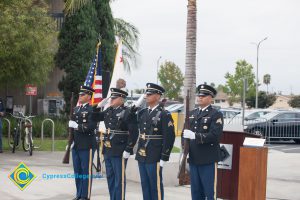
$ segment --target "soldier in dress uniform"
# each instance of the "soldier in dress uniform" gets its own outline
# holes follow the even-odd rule
[[[102,153],[104,154],[104,158],[106,170],[108,186],[111,200],[121,200],[125,199],[125,189],[126,185],[125,174],[125,169],[127,162],[128,158],[133,154],[133,148],[137,140],[138,136],[138,132],[137,117],[135,113],[128,107],[124,106],[125,100],[128,95],[127,92],[117,88],[111,88],[111,97],[110,107],[104,111],[100,112],[95,109],[93,113],[93,119],[97,121],[104,121],[106,129],[103,139],[103,148]]]
[[[198,94],[197,101],[200,107],[193,110],[190,114],[190,130],[185,129],[183,133],[183,137],[190,140],[189,157],[190,175],[192,200],[209,200],[216,199],[217,163],[220,159],[220,147],[219,143],[223,130],[223,117],[222,113],[211,106],[211,103],[217,92],[213,87],[205,84],[202,84],[197,87]]]
[[[72,118],[69,122],[69,127],[74,129],[74,139],[72,151],[73,164],[75,176],[76,190],[77,190],[75,200],[85,200],[90,199],[91,194],[92,178],[92,168],[93,158],[96,147],[96,138],[94,130],[96,129],[96,122],[92,120],[92,108],[89,103],[94,91],[92,88],[85,86],[81,86],[79,94],[79,101],[81,105],[74,108],[74,110]]]
[[[146,83],[146,101],[148,105],[148,108],[143,109],[138,113],[139,131],[139,141],[136,156],[138,163],[144,200],[164,200],[164,193],[162,177],[162,171],[164,163],[169,160],[169,157],[174,144],[175,136],[173,121],[170,113],[163,108],[159,103],[161,96],[165,91],[161,86],[151,83]]]

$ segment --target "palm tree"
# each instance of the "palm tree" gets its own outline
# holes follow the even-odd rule
[[[271,75],[269,74],[265,74],[263,77],[263,83],[267,85],[267,95],[268,93],[268,86],[270,83],[271,79]]]
[[[196,47],[197,25],[197,18],[196,14],[197,14],[196,0],[188,0],[188,4],[187,9],[188,9],[187,16],[187,21],[186,42],[186,53],[185,68],[184,87],[184,91],[185,95],[187,94],[187,90],[191,91],[190,92],[190,96],[189,109],[193,109],[195,105],[195,101],[196,81]]]
[[[122,38],[123,46],[122,52],[123,54],[123,63],[126,70],[130,72],[131,71],[131,67],[136,67],[137,65],[137,56],[139,55],[137,51],[139,45],[138,41],[139,37],[139,32],[137,28],[133,25],[120,18],[114,18],[114,27],[115,35],[117,35],[121,40]]]
[[[137,28],[133,25],[120,18],[114,18],[114,30],[116,37],[117,35],[119,39],[122,39],[123,45],[123,51],[122,49],[123,57],[123,61],[125,69],[130,72],[132,68],[137,66],[137,59],[139,54],[137,53],[139,36],[139,32]],[[65,3],[65,11],[66,15],[71,15],[73,14],[82,7],[86,4],[95,1],[103,1],[101,0],[66,0]]]

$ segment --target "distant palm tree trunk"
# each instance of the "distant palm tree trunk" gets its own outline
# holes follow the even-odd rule
[[[270,83],[271,79],[271,75],[269,74],[265,74],[263,77],[263,83],[266,84],[267,88],[267,95],[268,93],[268,86]]]
[[[195,106],[195,101],[196,79],[196,48],[197,26],[197,13],[196,0],[188,0],[188,4],[187,9],[188,9],[187,16],[187,22],[186,43],[186,56],[185,67],[184,88],[184,93],[186,97],[187,91],[188,90],[190,90],[190,109],[193,109]]]

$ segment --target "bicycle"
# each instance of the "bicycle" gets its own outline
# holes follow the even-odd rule
[[[32,121],[29,119],[34,117],[36,116],[25,116],[23,113],[19,112],[18,111],[18,116],[16,115],[11,114],[12,117],[16,119],[17,119],[17,124],[15,128],[14,126],[13,137],[13,143],[11,144],[10,145],[12,149],[12,153],[15,153],[16,148],[18,148],[20,144],[21,139],[22,141],[22,145],[23,149],[25,152],[29,152],[29,155],[32,156],[34,147],[33,143],[32,134]],[[22,133],[24,130],[24,134],[22,138]]]

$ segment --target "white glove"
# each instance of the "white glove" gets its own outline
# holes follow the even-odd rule
[[[130,153],[126,151],[123,152],[123,157],[124,159],[128,159],[130,157]]]
[[[78,125],[75,121],[71,120],[69,122],[69,127],[72,128],[77,129],[78,127]]]
[[[161,160],[160,161],[160,166],[163,167],[165,162],[167,161]]]
[[[74,142],[72,143],[70,148],[73,149],[73,148],[75,144]]]
[[[184,129],[183,136],[184,138],[189,139],[195,139],[195,133],[194,132],[187,129]]]
[[[73,149],[74,145],[75,145],[73,141],[70,148],[71,149]],[[66,149],[64,150],[67,150],[69,146],[70,145],[66,145]]]

